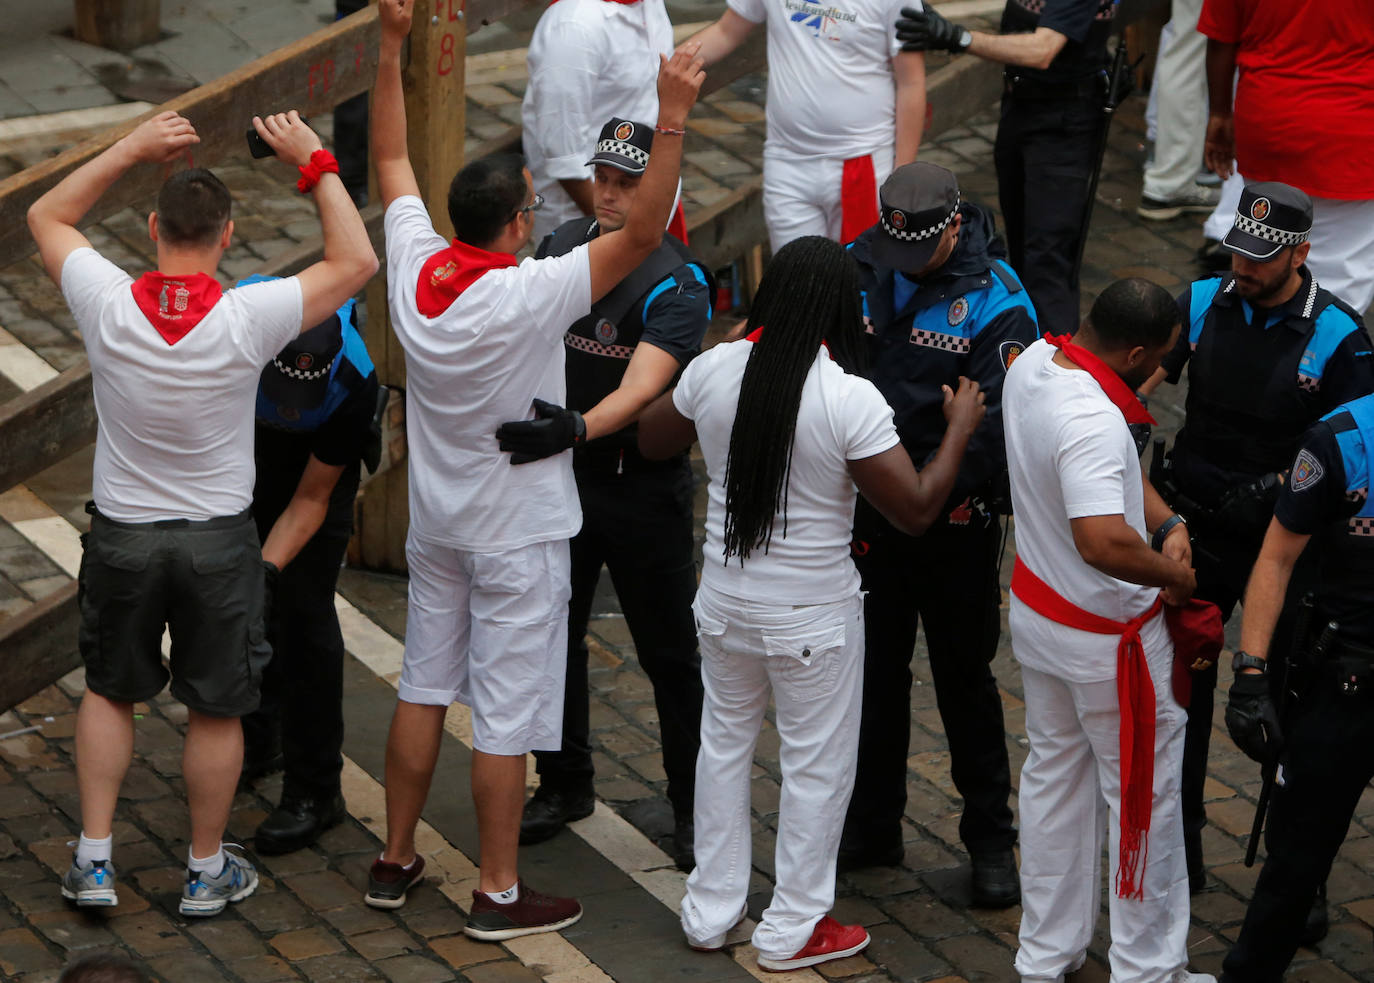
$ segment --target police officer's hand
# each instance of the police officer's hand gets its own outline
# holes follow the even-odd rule
[[[1276,708],[1273,702],[1267,674],[1241,671],[1237,674],[1229,691],[1225,719],[1228,731],[1235,744],[1251,759],[1261,763],[1269,763],[1282,747],[1283,737]]]
[[[586,440],[586,428],[581,413],[537,398],[532,403],[536,416],[534,420],[505,422],[498,427],[496,434],[501,451],[512,452],[511,465],[518,465],[532,462],[555,455]]]
[[[957,391],[948,385],[943,385],[942,390],[944,395],[942,408],[950,430],[965,432],[971,435],[981,421],[986,411],[985,403],[986,393],[981,391],[978,383],[960,375]]]
[[[1207,167],[1224,180],[1231,176],[1234,157],[1234,123],[1233,116],[1214,113],[1209,115],[1204,144],[1204,161]]]
[[[931,50],[944,50],[954,53],[961,53],[969,47],[972,40],[971,33],[961,25],[951,23],[927,4],[919,10],[908,7],[901,8],[901,17],[895,24],[897,38],[902,44],[903,51],[920,52]]]

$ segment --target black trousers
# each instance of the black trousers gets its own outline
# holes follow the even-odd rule
[[[964,802],[959,836],[971,853],[1012,847],[1016,839],[1009,799],[1010,775],[1001,700],[990,664],[996,652],[1000,629],[1000,593],[996,574],[1002,531],[995,519],[975,514],[967,527],[940,523],[918,538],[908,537],[888,526],[856,560],[867,595],[865,603],[866,634],[862,716],[856,781],[845,824],[844,841],[882,849],[902,842],[901,821],[907,801],[907,762],[910,733],[911,662],[919,622],[924,627],[938,707],[950,749],[952,779]]]
[[[606,470],[578,469],[576,474],[583,515],[583,528],[571,542],[572,589],[569,610],[568,654],[562,750],[535,753],[541,785],[577,791],[591,788],[594,773],[590,745],[587,629],[596,586],[603,563],[609,572],[640,661],[653,686],[670,801],[677,816],[691,816],[703,694],[694,622],[691,606],[698,580],[693,555],[692,473],[685,457],[680,461],[617,474]]]
[[[245,745],[250,751],[274,745],[278,728],[284,764],[283,797],[328,797],[339,790],[344,732],[342,705],[344,645],[334,602],[335,589],[348,542],[347,534],[317,533],[280,573],[268,635],[274,654],[263,677],[262,704],[258,711],[243,718]]]
[[[1318,886],[1324,883],[1364,789],[1374,775],[1374,700],[1367,689],[1355,695],[1341,693],[1331,673],[1320,673],[1289,720],[1282,760],[1284,785],[1275,787],[1267,820],[1266,857],[1236,945],[1224,961],[1221,983],[1278,983],[1294,955]]]
[[[1002,113],[993,153],[1010,263],[1021,278],[1035,306],[1041,332],[1074,332],[1079,324],[1079,284],[1073,270],[1079,250],[1081,225],[1102,124],[1101,104],[1088,98],[1025,99],[1007,95],[1002,100]]]

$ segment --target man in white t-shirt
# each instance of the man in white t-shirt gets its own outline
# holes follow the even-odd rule
[[[601,125],[611,117],[648,121],[658,119],[657,81],[661,57],[673,53],[673,32],[663,0],[558,0],[547,7],[534,30],[527,53],[528,82],[522,104],[523,147],[536,192],[544,196],[544,207],[536,213],[533,240],[537,242],[566,222],[581,215],[593,216],[593,183],[587,148],[595,146]],[[668,230],[685,242],[685,225],[678,210]]]
[[[1104,819],[1110,828],[1112,979],[1124,983],[1213,979],[1186,973],[1189,896],[1179,794],[1185,714],[1171,691],[1172,645],[1160,606],[1185,602],[1195,586],[1186,529],[1142,475],[1129,423],[1149,421],[1133,390],[1155,370],[1180,330],[1177,309],[1166,290],[1144,279],[1117,281],[1104,290],[1077,334],[1039,340],[1018,357],[1007,373],[1002,402],[1018,546],[1009,617],[1014,653],[1022,668],[1030,749],[1020,784],[1022,916],[1016,966],[1022,980],[1059,980],[1083,964],[1099,907],[1099,869]],[[1121,748],[1137,749],[1123,764]]]
[[[50,277],[59,284],[86,343],[98,420],[90,533],[83,538],[80,647],[86,667],[86,691],[77,715],[76,751],[82,830],[72,866],[62,880],[62,895],[80,906],[117,905],[111,830],[118,793],[133,753],[133,704],[152,699],[169,681],[159,648],[164,626],[171,628],[170,691],[189,708],[183,765],[192,825],[188,870],[179,910],[185,916],[210,916],[252,893],[258,880],[251,863],[223,848],[222,840],[242,761],[241,716],[258,708],[261,673],[271,653],[264,638],[264,564],[252,516],[254,402],[262,365],[302,330],[324,319],[356,292],[378,267],[363,224],[337,175],[337,164],[294,111],[253,123],[280,159],[301,167],[301,190],[313,190],[324,232],[325,259],[294,277],[223,292],[213,275],[232,236],[229,192],[211,172],[193,167],[166,180],[147,226],[157,249],[158,267],[135,280],[94,251],[76,225],[109,187],[135,163],[169,163],[199,140],[190,121],[169,110],[145,122],[41,196],[28,211],[28,223]]]
[[[411,23],[413,0],[383,0],[381,52],[373,102],[371,148],[385,213],[390,314],[406,354],[411,525],[406,549],[410,578],[406,649],[387,752],[386,786],[388,826],[386,848],[372,868],[366,901],[375,907],[398,908],[424,869],[413,838],[433,774],[447,707],[456,700],[473,708],[472,787],[479,831],[479,884],[464,932],[475,939],[496,941],[563,928],[582,916],[577,900],[544,896],[518,880],[517,853],[527,751],[560,748],[570,574],[568,540],[581,526],[570,455],[561,453],[517,467],[497,443],[497,427],[538,407],[538,418],[564,450],[586,439],[580,415],[557,406],[564,401],[564,330],[659,246],[676,185],[685,119],[704,77],[700,61],[683,52],[662,67],[656,147],[624,226],[558,257],[517,263],[514,254],[528,242],[540,199],[518,157],[489,158],[464,166],[450,185],[447,208],[457,236],[450,245],[433,230],[408,157],[399,55]]]
[[[891,29],[904,0],[730,0],[722,18],[694,37],[708,67],[733,51],[755,27],[766,22],[768,67],[767,136],[764,151],[763,207],[773,253],[801,235],[822,235],[846,244],[878,221],[878,187],[894,168],[916,160],[925,119],[925,70],[923,53],[903,52]]]

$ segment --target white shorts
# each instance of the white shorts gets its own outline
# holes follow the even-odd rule
[[[490,754],[516,755],[535,750],[559,751],[561,745],[564,685],[567,657],[567,623],[571,578],[568,540],[542,542],[498,553],[473,553],[420,539],[411,533],[405,548],[410,573],[405,651],[397,695],[413,704],[447,706],[456,701],[472,708],[474,749]]]

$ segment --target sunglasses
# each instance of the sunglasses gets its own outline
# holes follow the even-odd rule
[[[527,213],[539,210],[545,203],[545,197],[538,193],[535,193],[531,202],[515,211],[516,216]]]

